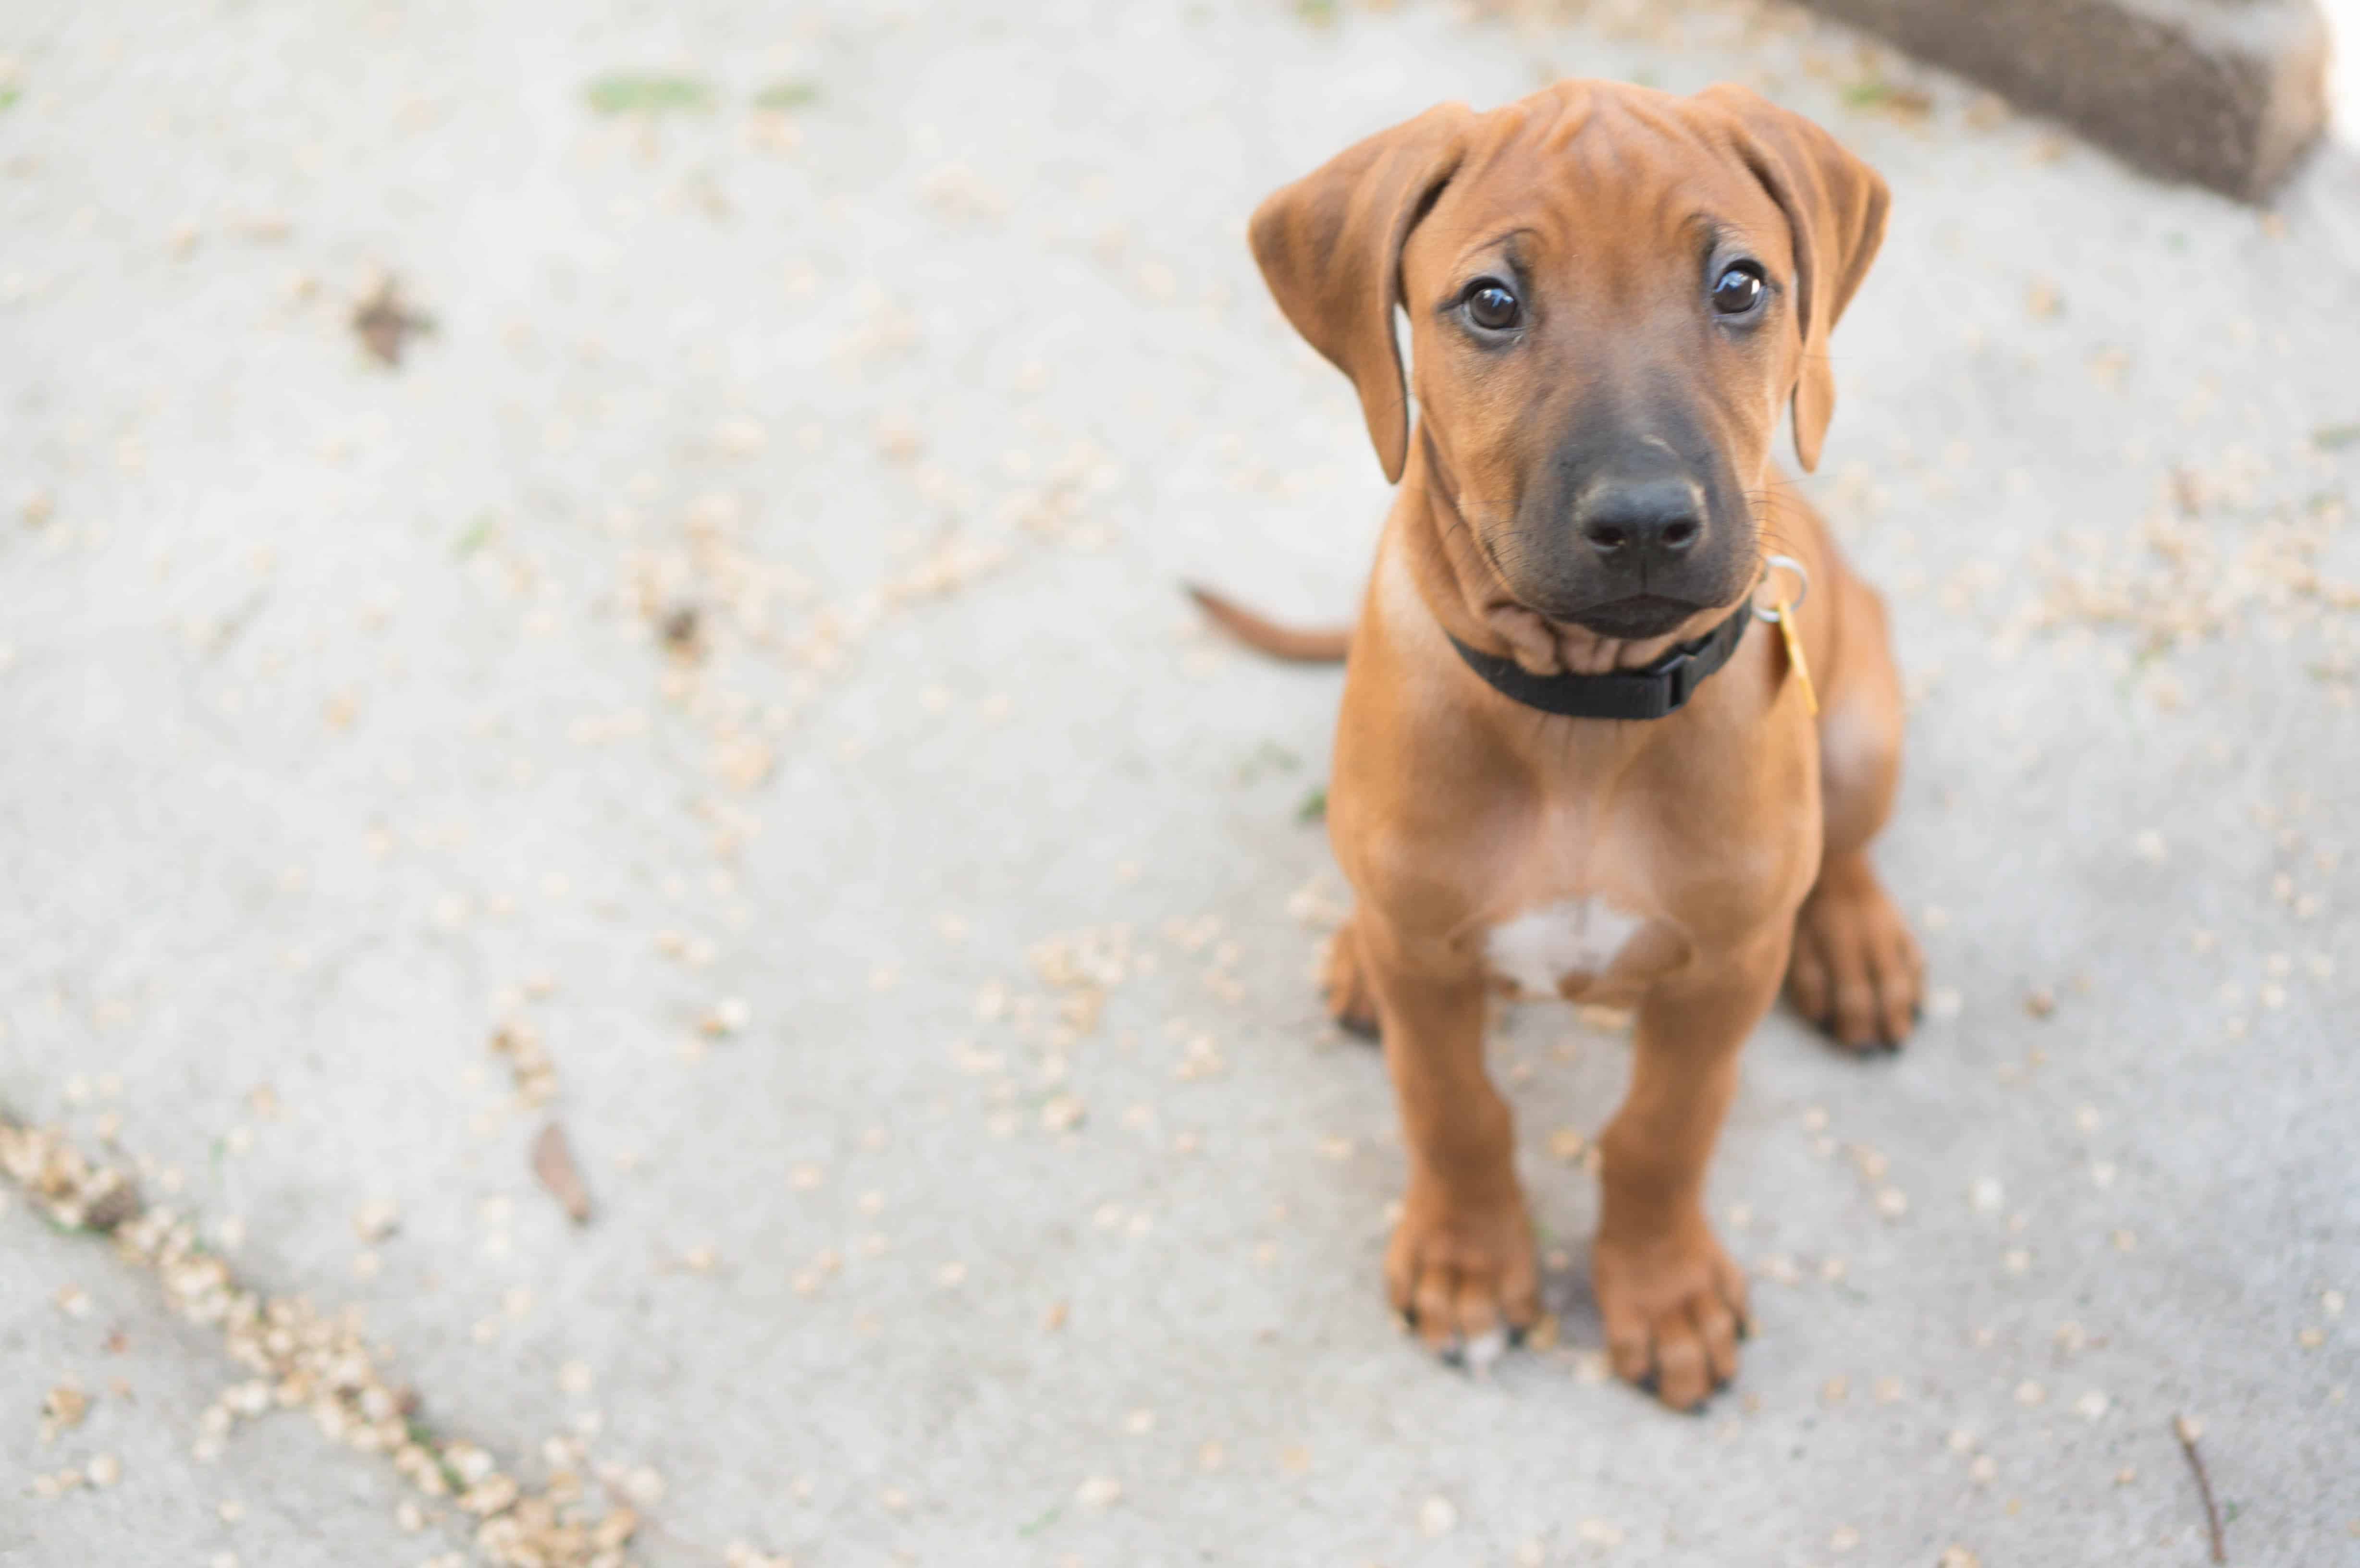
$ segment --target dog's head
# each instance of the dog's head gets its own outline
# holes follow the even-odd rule
[[[1883,180],[1818,126],[1738,87],[1716,87],[1689,99],[1622,84],[1569,82],[1487,114],[1448,104],[1359,144],[1263,202],[1250,225],[1253,250],[1278,303],[1298,332],[1352,379],[1388,480],[1402,476],[1411,427],[1393,311],[1407,312],[1418,403],[1436,475],[1507,595],[1535,615],[1617,639],[1657,637],[1745,594],[1757,570],[1756,507],[1780,411],[1791,403],[1795,450],[1813,468],[1834,399],[1827,338],[1879,248],[1888,200]]]

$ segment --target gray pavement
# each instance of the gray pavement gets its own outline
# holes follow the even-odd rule
[[[1289,5],[140,6],[23,0],[0,39],[0,1103],[130,1163],[260,1290],[357,1306],[428,1420],[538,1486],[556,1435],[643,1515],[637,1562],[863,1563],[2200,1563],[2203,1517],[2170,1421],[2194,1415],[2238,1565],[2359,1562],[2357,1091],[2360,556],[2347,516],[2360,464],[2360,160],[2330,148],[2267,215],[2155,185],[1825,27],[1749,6],[1594,5],[1568,20]],[[1836,340],[1841,395],[1815,495],[1895,612],[1913,704],[1906,796],[1882,856],[1932,956],[1933,1021],[1900,1061],[1857,1064],[1780,1013],[1762,1027],[1714,1175],[1713,1212],[1755,1277],[1760,1328],[1735,1393],[1687,1421],[1601,1377],[1581,1258],[1595,1189],[1565,1150],[1610,1115],[1628,1056],[1611,1022],[1522,1008],[1498,1026],[1561,1329],[1478,1382],[1423,1360],[1387,1319],[1376,1268],[1403,1160],[1378,1063],[1324,1026],[1307,974],[1341,887],[1302,802],[1319,785],[1338,681],[1236,655],[1196,627],[1173,584],[1200,575],[1290,616],[1348,614],[1385,498],[1347,387],[1285,332],[1240,244],[1251,202],[1353,137],[1446,97],[1495,103],[1559,73],[1756,85],[1831,125],[1894,185],[1892,239]],[[408,1534],[393,1466],[277,1414],[197,1458],[200,1412],[246,1372],[96,1237],[51,1234],[19,1193],[0,1213],[0,1564],[422,1563],[469,1542],[447,1502]],[[435,321],[393,370],[364,356],[346,319],[378,268]],[[575,1228],[528,1170],[534,1131],[565,1125],[598,1211]],[[704,83],[704,108],[600,113],[591,86],[644,103],[651,75]],[[524,1096],[495,1031],[522,1023],[548,1064]],[[46,1497],[35,1479],[106,1454],[121,1479]],[[44,1445],[42,1396],[71,1381],[92,1412]]]

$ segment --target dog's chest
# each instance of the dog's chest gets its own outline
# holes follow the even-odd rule
[[[1484,946],[1491,970],[1524,995],[1548,996],[1576,993],[1608,973],[1644,924],[1644,920],[1594,897],[1566,898],[1530,909],[1489,930]]]

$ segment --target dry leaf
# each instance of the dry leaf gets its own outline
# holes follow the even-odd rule
[[[565,1132],[560,1123],[553,1121],[545,1126],[534,1142],[531,1156],[532,1171],[542,1186],[554,1196],[575,1224],[586,1223],[591,1215],[592,1203],[574,1158]]]
[[[661,617],[660,633],[668,649],[675,656],[684,660],[694,661],[702,658],[705,652],[702,618],[698,607],[693,604],[682,604],[673,607]]]
[[[350,322],[370,354],[385,365],[399,366],[408,337],[433,331],[432,319],[410,308],[400,299],[397,284],[390,276],[385,276],[355,305]]]

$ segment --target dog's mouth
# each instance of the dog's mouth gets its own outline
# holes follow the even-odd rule
[[[1587,606],[1577,611],[1550,616],[1608,638],[1636,641],[1666,636],[1696,615],[1704,606],[1685,600],[1644,593]]]

